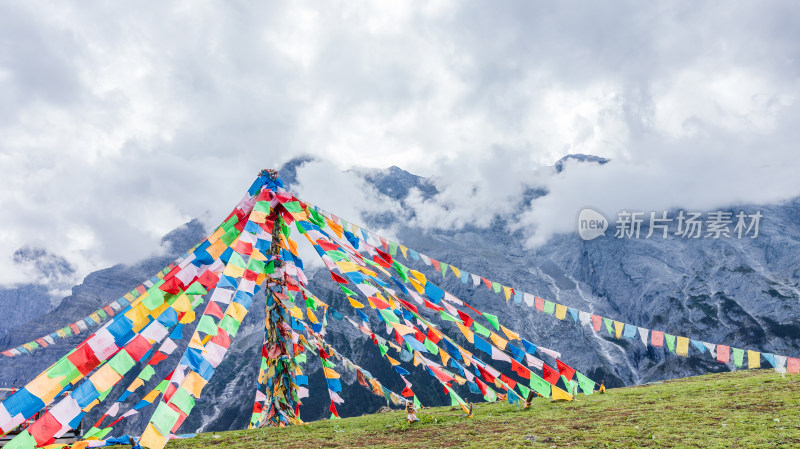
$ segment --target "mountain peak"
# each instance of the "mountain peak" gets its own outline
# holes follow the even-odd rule
[[[583,163],[587,162],[590,163],[595,163],[599,165],[603,165],[610,161],[610,159],[594,155],[578,154],[568,154],[557,161],[554,165],[556,173],[560,173],[565,169],[564,164],[569,160],[574,160]]]

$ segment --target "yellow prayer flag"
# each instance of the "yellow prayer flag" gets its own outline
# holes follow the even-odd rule
[[[408,260],[407,254],[408,248],[402,245],[399,245],[401,252],[406,260]]]
[[[268,260],[268,259],[262,252],[255,248],[254,248],[252,254],[251,252],[250,258],[255,260],[264,261]]]
[[[565,319],[567,310],[567,307],[561,304],[556,304],[556,308],[555,313],[556,318],[563,320]]]
[[[509,301],[511,297],[511,288],[506,286],[503,286],[504,295],[507,303]]]
[[[420,294],[424,294],[424,287],[414,279],[412,279],[410,278],[409,280],[416,291]]]
[[[332,369],[327,367],[323,367],[323,369],[324,375],[326,379],[335,379],[340,378],[340,376],[337,372]]]
[[[152,389],[144,398],[143,396],[142,400],[151,403],[153,403],[157,397],[162,393],[156,389]]]
[[[221,227],[219,227],[208,239],[209,243],[213,244],[213,243],[217,242],[222,235],[224,235],[226,231]]]
[[[387,355],[386,354],[385,358],[389,361],[392,366],[395,366],[400,365],[400,362],[393,358]]]
[[[677,336],[677,342],[676,353],[681,356],[688,357],[688,351],[689,339],[686,337]]]
[[[167,440],[164,436],[161,435],[152,423],[148,423],[146,428],[139,441],[139,445],[140,445],[149,449],[163,449],[166,444]]]
[[[262,211],[254,211],[256,210],[252,211],[250,215],[249,220],[255,223],[266,223],[267,213]]]
[[[124,316],[132,321],[133,325],[133,331],[136,332],[140,331],[144,326],[150,322],[148,317],[150,312],[141,302],[124,314]]]
[[[427,280],[426,276],[418,271],[414,270],[409,270],[409,272],[420,284],[424,286],[427,282]]]
[[[226,310],[225,314],[230,316],[236,320],[237,322],[241,322],[244,317],[247,313],[247,309],[241,304],[236,302],[231,302]]]
[[[202,351],[203,349],[204,351],[204,346],[197,332],[195,332],[190,340],[188,347],[198,349]]]
[[[753,369],[760,368],[760,352],[756,351],[748,350],[748,367],[749,369]]]
[[[178,312],[184,312],[192,310],[191,303],[189,299],[185,294],[180,294],[171,305],[174,310]]]
[[[97,391],[102,393],[110,389],[118,382],[122,379],[122,376],[113,369],[110,364],[103,364],[89,379]]]
[[[450,264],[449,268],[453,271],[454,275],[458,278],[462,277],[461,276],[460,270],[458,268],[451,265]]]
[[[318,320],[312,311],[311,308],[306,308],[306,312],[308,316],[309,321],[315,324],[318,324],[319,322]]]
[[[570,401],[573,399],[572,395],[561,389],[552,385],[551,400],[555,401],[558,400],[563,400]]]
[[[340,239],[343,237],[343,227],[340,225],[327,218],[326,217],[326,221],[328,225]]]
[[[217,240],[209,246],[206,250],[213,259],[218,259],[223,252],[228,248],[222,240]]]
[[[617,321],[613,322],[617,340],[618,339],[621,338],[624,328],[624,323]]]
[[[439,351],[440,358],[441,356],[442,364],[443,366],[447,366],[447,364],[449,360],[451,357],[448,353],[441,349]]]
[[[64,380],[64,375],[57,378],[51,378],[44,373],[42,373],[24,387],[26,390],[46,403],[51,402],[62,389],[62,387],[59,383],[59,380]]]
[[[138,377],[128,386],[127,391],[133,392],[134,391],[140,387],[144,385],[144,380]]]
[[[352,307],[357,308],[363,308],[364,306],[363,304],[356,300],[351,297],[348,297],[350,303]]]
[[[506,336],[509,340],[520,340],[520,336],[516,333],[510,330],[504,326],[500,324],[500,329]]]
[[[492,331],[490,334],[490,339],[500,350],[504,350],[506,348],[508,341],[504,339]]]
[[[467,339],[469,342],[474,344],[474,332],[472,331],[461,323],[460,322],[456,322],[456,324],[461,331]]]
[[[192,310],[185,312],[183,316],[180,320],[179,322],[182,324],[186,324],[190,323],[194,321],[196,316],[195,312]]]
[[[243,276],[245,269],[232,264],[227,264],[223,272],[224,275],[235,278],[239,278]]]
[[[342,272],[346,273],[350,272],[359,271],[360,268],[361,267],[354,262],[345,260],[341,260],[334,263],[340,268]]]

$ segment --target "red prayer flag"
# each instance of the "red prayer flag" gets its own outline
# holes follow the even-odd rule
[[[330,273],[334,281],[340,284],[348,284],[349,282],[345,279],[339,275],[332,271],[330,271]]]
[[[789,357],[787,361],[787,372],[791,374],[796,374],[800,373],[800,359],[798,358]]]
[[[338,418],[339,416],[337,410],[333,401],[332,400],[329,409],[332,413],[332,414]]]
[[[661,331],[655,331],[655,330],[651,332],[651,345],[655,347],[663,347],[664,335],[665,334]]]
[[[575,370],[567,365],[561,361],[557,359],[556,361],[557,363],[557,367],[559,371],[560,374],[566,376],[567,380],[571,380],[575,373]]]
[[[543,378],[547,381],[555,386],[559,379],[559,373],[555,370],[547,365],[548,364],[543,364]]]
[[[535,298],[535,307],[538,311],[542,312],[544,308],[544,301],[542,298],[536,297]],[[599,330],[599,327],[598,329],[595,330]]]
[[[729,361],[730,351],[730,347],[725,345],[717,345],[717,360],[722,363],[728,363]]]
[[[462,321],[465,327],[470,327],[473,322],[473,319],[467,314],[466,313],[459,310],[458,314]]]
[[[512,370],[518,375],[526,379],[530,379],[530,371],[524,366],[519,363],[515,360],[511,359]]]

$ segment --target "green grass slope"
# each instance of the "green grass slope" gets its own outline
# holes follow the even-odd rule
[[[459,409],[447,407],[423,409],[418,414],[422,421],[409,426],[402,411],[337,420],[326,420],[291,428],[249,430],[200,434],[196,438],[170,441],[166,449],[191,448],[473,448],[485,449],[522,447],[539,448],[580,447],[594,448],[691,447],[716,448],[800,448],[800,376],[782,376],[771,371],[753,370],[678,379],[650,385],[609,390],[606,394],[582,395],[572,402],[553,402],[539,397],[528,410],[519,409],[506,403],[476,404],[473,418],[466,418]]]

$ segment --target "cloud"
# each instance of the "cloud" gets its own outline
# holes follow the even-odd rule
[[[521,1],[497,5],[478,2],[270,2],[102,4],[28,2],[0,4],[0,207],[5,221],[0,233],[0,284],[36,280],[36,273],[16,266],[12,256],[21,247],[42,248],[74,267],[74,280],[101,266],[137,260],[159,250],[160,236],[191,218],[201,216],[210,224],[223,219],[261,168],[278,167],[295,156],[312,153],[319,161],[300,170],[300,192],[345,217],[398,207],[366,188],[351,169],[396,166],[432,178],[441,194],[429,200],[413,192],[405,205],[417,209],[416,224],[427,227],[489,224],[495,214],[515,216],[521,229],[532,232],[531,244],[540,244],[556,232],[569,232],[579,208],[589,204],[612,213],[622,207],[712,207],[733,202],[779,201],[800,193],[794,180],[798,78],[798,9],[792,2],[740,3],[720,8],[691,2],[656,5],[634,2],[607,7],[585,2],[544,5]],[[574,165],[558,176],[547,167],[567,153],[596,154],[613,160],[602,168]],[[551,193],[528,204],[519,200],[536,188]]]

